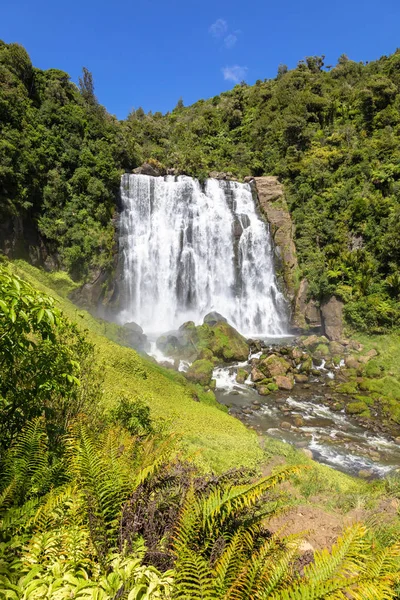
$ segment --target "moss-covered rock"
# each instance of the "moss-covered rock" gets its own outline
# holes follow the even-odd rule
[[[364,402],[356,401],[358,402],[352,402],[347,404],[346,407],[346,413],[350,414],[351,415],[359,415],[362,413],[369,413],[368,405]]]
[[[245,338],[235,329],[227,323],[223,322],[218,322],[215,326],[209,327],[209,331],[205,337],[207,338],[208,346],[215,356],[217,356],[225,361],[242,361],[247,360],[249,353],[249,347]],[[200,329],[208,326],[202,326]]]
[[[259,367],[268,377],[272,378],[278,376],[282,376],[287,373],[291,366],[289,362],[282,357],[272,354],[260,363]]]
[[[257,392],[262,396],[266,396],[270,394],[271,392],[268,387],[267,385],[260,385],[258,386],[257,387]]]
[[[275,377],[275,382],[278,387],[280,390],[289,391],[293,389],[294,383],[293,377],[289,376],[285,376],[279,375]]]
[[[301,364],[299,371],[302,373],[309,373],[312,369],[312,358],[308,356]]]
[[[353,381],[348,381],[350,382],[345,382],[338,385],[336,389],[340,393],[352,395],[357,393],[357,382]]]
[[[244,384],[248,376],[248,372],[244,369],[242,368],[238,368],[237,371],[236,379],[237,383],[242,384]]]
[[[315,352],[314,350],[316,356],[324,357],[328,357],[330,354],[329,346],[325,344],[321,343],[315,348]]]
[[[189,380],[204,386],[210,385],[212,377],[214,366],[212,362],[205,359],[199,359],[192,363],[187,372],[186,376]]]
[[[279,389],[277,384],[273,382],[271,382],[267,384],[268,389],[272,392],[276,392]]]
[[[227,323],[222,321],[216,323],[212,326],[206,323],[196,327],[194,323],[190,321],[183,324],[178,331],[171,332],[157,339],[157,347],[163,351],[166,355],[178,358],[184,358],[190,360],[202,359],[211,360],[214,356],[225,362],[234,361],[245,361],[248,357],[249,351],[249,347],[245,338],[231,326]]]

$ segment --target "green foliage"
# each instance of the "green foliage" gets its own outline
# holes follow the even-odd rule
[[[118,404],[110,412],[111,421],[125,428],[133,436],[137,435],[144,436],[153,432],[153,427],[150,415],[150,408],[141,400],[134,401],[128,398],[121,398]]]
[[[291,72],[282,64],[275,79],[256,82],[255,86],[240,85],[214,98],[185,107],[181,102],[170,114],[146,113],[139,107],[120,123],[97,103],[91,73],[84,69],[79,89],[71,83],[67,74],[55,69],[44,71],[33,68],[25,50],[17,44],[0,44],[0,209],[2,218],[9,222],[16,215],[37,229],[58,266],[64,267],[79,282],[103,270],[113,272],[114,232],[113,218],[117,202],[120,173],[147,160],[163,173],[169,168],[204,179],[211,171],[224,171],[236,176],[271,174],[278,175],[285,185],[288,204],[295,223],[296,246],[302,274],[310,282],[310,295],[319,300],[334,293],[346,302],[346,319],[353,327],[370,332],[382,332],[400,324],[400,254],[398,240],[400,235],[399,52],[367,64],[357,63],[342,55],[333,69],[325,70],[323,56],[308,56]]]
[[[7,448],[17,432],[21,431],[26,422],[42,414],[46,420],[48,434],[52,440],[66,432],[69,423],[82,408],[84,401],[80,388],[87,390],[87,379],[93,371],[89,365],[93,352],[93,348],[79,331],[65,319],[52,298],[35,290],[6,267],[0,265],[0,364],[2,374],[0,384],[0,447]]]

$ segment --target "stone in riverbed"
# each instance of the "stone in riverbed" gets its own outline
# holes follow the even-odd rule
[[[359,478],[368,479],[372,478],[374,474],[372,470],[370,469],[361,469],[358,473]]]
[[[304,426],[304,418],[300,415],[295,415],[293,420],[296,427],[300,427]]]
[[[360,365],[360,364],[357,359],[353,356],[347,356],[345,359],[345,364],[347,368],[358,369]]]
[[[273,354],[264,359],[260,364],[260,368],[267,376],[272,378],[277,376],[284,375],[288,372],[291,366],[288,361],[287,361],[282,357]]]
[[[191,381],[198,384],[205,386],[210,385],[212,377],[214,366],[212,362],[205,359],[200,359],[193,362],[186,373],[186,377]]]
[[[296,383],[306,383],[308,380],[308,376],[304,374],[300,374],[296,373],[294,376],[294,379]]]
[[[284,430],[290,430],[292,427],[290,423],[286,421],[282,421],[280,424],[280,428]]]
[[[248,376],[248,372],[244,369],[243,368],[239,368],[237,369],[236,382],[239,384],[244,384]]]
[[[276,384],[280,390],[290,391],[293,389],[294,383],[293,379],[291,377],[281,376],[283,375],[279,375],[274,378]]]
[[[258,394],[262,396],[266,396],[270,394],[271,393],[267,386],[265,385],[261,385],[257,387]]]
[[[265,375],[258,369],[255,367],[254,367],[251,372],[251,380],[255,383],[256,383],[265,379]]]

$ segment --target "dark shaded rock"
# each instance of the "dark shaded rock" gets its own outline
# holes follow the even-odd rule
[[[122,328],[122,334],[125,342],[131,347],[141,352],[147,352],[150,348],[150,344],[147,339],[147,336],[143,333],[143,329],[135,322],[130,322],[124,324]]]
[[[147,175],[155,177],[162,175],[161,171],[159,169],[148,163],[145,163],[139,167],[135,168],[132,172],[134,174],[138,174]]]
[[[215,311],[214,311],[209,313],[204,317],[203,322],[205,324],[209,324],[207,325],[213,326],[219,323],[224,322],[222,323],[227,323],[227,319],[217,312]]]
[[[300,283],[296,297],[294,307],[294,312],[293,325],[302,329],[306,329],[308,328],[315,329],[321,327],[321,312],[315,300],[308,297],[309,287],[307,280],[303,279]]]

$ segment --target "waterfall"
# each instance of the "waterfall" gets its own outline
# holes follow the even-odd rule
[[[268,227],[257,214],[250,186],[236,182],[208,179],[203,186],[195,179],[185,176],[156,177],[124,174],[121,183],[122,210],[120,220],[120,242],[123,273],[121,322],[134,321],[140,324],[147,333],[159,333],[179,327],[184,321],[191,320],[200,323],[205,314],[214,310],[225,316],[232,325],[245,335],[278,335],[285,332],[286,308],[284,297],[277,287],[273,264],[273,252]]]

